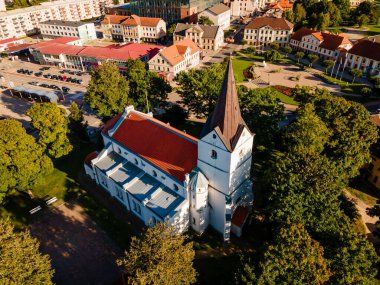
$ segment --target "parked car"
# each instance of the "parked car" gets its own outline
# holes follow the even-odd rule
[[[45,83],[43,83],[39,86],[46,88],[49,88],[49,85]]]
[[[57,75],[53,75],[52,74],[51,79],[53,79],[57,80],[58,78],[58,76]]]
[[[41,72],[36,72],[34,75],[37,77],[40,77],[44,74]]]
[[[42,71],[48,70],[51,68],[49,67],[43,67],[38,70]]]
[[[70,88],[64,86],[60,89],[62,89],[62,91],[66,92],[66,93],[70,91]]]
[[[0,89],[7,89],[8,87],[1,85],[0,84]]]
[[[49,74],[44,74],[43,77],[47,78],[51,78],[51,74],[47,73]]]
[[[31,85],[33,85],[38,86],[39,84],[39,82],[33,81],[28,83]]]

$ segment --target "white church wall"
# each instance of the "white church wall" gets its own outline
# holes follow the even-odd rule
[[[84,167],[86,175],[90,176],[92,180],[93,178],[93,180],[95,179],[94,172],[92,168],[93,167],[91,167],[86,164],[84,164]]]
[[[209,202],[210,206],[209,210],[210,224],[214,229],[223,234],[224,233],[225,217],[225,195],[210,187],[209,186],[208,192],[209,190]]]
[[[179,233],[186,232],[189,228],[189,221],[190,217],[189,212],[189,202],[188,200],[184,200],[181,204],[177,206],[175,210],[173,210],[177,213],[173,216],[169,218],[168,222],[169,226],[173,226],[175,231]]]

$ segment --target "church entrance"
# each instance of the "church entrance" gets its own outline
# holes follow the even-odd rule
[[[235,211],[232,218],[231,223],[231,232],[235,234],[237,237],[241,237],[242,233],[243,227],[248,217],[249,213],[248,207],[238,206]]]

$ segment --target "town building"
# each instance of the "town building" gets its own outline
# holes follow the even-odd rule
[[[0,12],[0,39],[4,39],[14,37],[22,37],[28,35],[39,33],[39,23],[50,20],[77,21],[94,18],[101,16],[105,9],[105,5],[108,5],[113,1],[109,0],[67,0],[65,1],[58,1],[44,2],[39,5],[7,11]]]
[[[221,2],[220,0],[136,0],[130,2],[130,7],[131,13],[144,17],[149,17],[162,18],[166,23],[171,24],[176,23],[180,21],[195,22],[197,18],[197,14],[202,11],[212,6]]]
[[[371,2],[373,2],[373,0],[350,0],[349,3],[350,1],[350,5],[351,7],[355,7],[359,6],[359,4],[366,1]]]
[[[269,17],[282,17],[284,11],[288,11],[293,9],[293,3],[290,3],[289,0],[279,0],[281,1],[270,2],[268,5],[267,11],[266,11],[265,15]]]
[[[214,25],[219,26],[224,30],[228,28],[230,26],[231,12],[230,8],[222,3],[220,3],[210,7],[203,11],[198,14],[198,19],[203,16],[207,17],[212,21]]]
[[[22,39],[13,38],[9,38],[9,39],[0,40],[0,52],[3,52],[7,50],[11,47],[23,44],[24,42],[24,40]]]
[[[91,70],[106,61],[109,62],[114,62],[118,67],[120,71],[125,71],[126,62],[130,59],[139,59],[147,63],[153,56],[157,54],[162,47],[157,45],[133,43],[118,45],[111,45],[104,47],[83,46],[82,41],[78,38],[73,38],[65,37],[43,42],[37,43],[29,47],[29,49],[35,60],[41,64],[56,66],[64,68],[70,68],[80,70]]]
[[[224,34],[223,29],[219,26],[211,26],[195,24],[188,24],[178,23],[173,34],[173,39],[174,43],[181,41],[186,38],[190,39],[198,45],[202,49],[208,51],[215,51],[219,49],[223,45],[224,39]]]
[[[149,62],[149,69],[157,72],[165,76],[168,80],[172,80],[176,75],[182,71],[186,71],[197,66],[200,62],[201,52],[200,48],[190,39],[185,39],[178,42],[169,47],[164,48],[157,53]]]
[[[365,75],[380,75],[380,35],[364,38],[357,41],[347,53],[347,65],[350,69],[354,69],[353,68],[362,70]]]
[[[267,17],[257,17],[247,24],[244,30],[244,39],[248,44],[256,46],[266,46],[272,43],[277,43],[281,46],[287,45],[289,43],[290,37],[293,31],[293,24],[283,18]]]
[[[231,14],[232,16],[237,17],[245,17],[253,15],[256,12],[258,12],[265,8],[267,4],[267,0],[231,0],[230,2]]]
[[[335,34],[326,32],[322,32],[309,29],[305,28],[301,28],[294,33],[291,37],[290,44],[293,50],[302,51],[308,54],[311,53],[316,54],[322,59],[329,59],[336,60],[342,52],[350,49],[352,45],[348,38],[342,34]]]
[[[107,15],[101,23],[101,27],[103,32],[103,37],[108,39],[112,39],[117,41],[132,42],[152,42],[156,43],[161,41],[166,35],[166,24],[161,18],[156,18],[140,17],[136,15],[127,16],[113,15]]]
[[[228,241],[232,232],[239,236],[248,214],[251,210],[253,200],[252,183],[250,179],[250,171],[252,160],[253,135],[246,125],[241,115],[231,60],[230,59],[215,109],[204,126],[200,139],[195,138],[160,121],[147,114],[136,111],[132,106],[126,108],[124,112],[107,123],[102,132],[105,147],[101,152],[89,154],[84,163],[85,173],[92,179],[107,193],[121,203],[124,207],[148,225],[166,221],[179,232],[183,232],[191,228],[201,235],[210,225]]]
[[[106,14],[111,15],[115,15],[130,16],[131,14],[130,8],[130,4],[128,3],[116,5],[114,5],[106,7]]]
[[[84,41],[92,40],[97,38],[96,33],[95,27],[94,23],[88,23],[73,21],[52,20],[48,20],[40,23],[40,32],[44,40],[45,39],[52,39],[60,37],[77,37]]]

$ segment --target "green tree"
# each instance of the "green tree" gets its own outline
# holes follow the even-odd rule
[[[42,179],[43,176],[52,170],[52,162],[44,153],[43,149],[35,140],[32,136],[27,134],[25,130],[20,123],[14,120],[0,120],[0,134],[1,138],[0,143],[0,203],[2,203],[6,195],[11,191],[27,191]]]
[[[182,235],[177,234],[172,227],[168,227],[167,223],[160,223],[146,230],[142,237],[133,237],[129,248],[125,253],[124,257],[118,260],[117,264],[121,267],[124,272],[129,284],[193,284],[196,280],[196,272],[193,266],[193,261],[195,255],[192,242],[186,243],[186,237]]]
[[[210,26],[214,25],[214,23],[209,17],[205,16],[201,16],[198,20],[198,23],[201,25],[205,25]]]
[[[362,76],[363,74],[362,70],[358,69],[351,69],[350,72],[353,77],[352,83],[354,83],[356,79],[357,78]]]
[[[310,63],[310,67],[312,67],[315,62],[319,60],[319,59],[318,55],[314,54],[308,54],[307,58]]]
[[[323,65],[325,68],[325,72],[327,75],[328,69],[329,69],[334,66],[334,61],[332,60],[325,60],[323,61]]]
[[[282,55],[276,50],[271,50],[264,53],[264,58],[266,61],[273,62],[278,62],[282,57]]]
[[[280,49],[285,53],[286,58],[292,51],[292,48],[288,45],[284,46]]]
[[[307,17],[307,13],[304,7],[301,3],[296,3],[294,9],[294,22],[297,23],[302,23]]]
[[[146,70],[145,63],[140,60],[131,60],[133,59],[127,61],[126,66],[127,71],[126,76],[129,83],[129,98],[133,101],[136,106],[141,107],[146,111],[166,101],[168,94],[171,90],[170,85],[160,77],[157,74],[157,73]]]
[[[324,259],[323,254],[323,249],[318,242],[312,239],[304,227],[300,224],[285,224],[278,232],[275,236],[274,240],[269,244],[264,253],[262,260],[259,265],[262,272],[258,279],[258,284],[297,284],[301,285],[306,284],[313,284],[317,285],[326,283],[330,277],[330,273],[327,267],[327,263]]]
[[[327,13],[319,13],[317,18],[316,19],[317,22],[316,23],[315,27],[317,30],[324,31],[330,26],[330,15]]]
[[[84,99],[87,104],[101,116],[107,119],[116,115],[122,112],[128,103],[132,103],[128,99],[129,90],[128,83],[121,75],[116,65],[110,62],[106,62],[99,66],[91,73],[91,78]]]
[[[291,10],[284,10],[282,16],[284,18],[289,21],[293,23],[295,18],[294,12]]]
[[[208,117],[215,107],[216,101],[219,95],[225,72],[225,64],[214,64],[204,69],[191,69],[187,72],[182,72],[178,74],[175,80],[180,85],[178,91],[184,105],[192,112],[199,117]]]
[[[303,52],[297,52],[296,51],[295,56],[297,59],[298,63],[300,63],[300,60],[304,57],[305,53]]]
[[[173,24],[167,28],[167,37],[168,39],[172,39],[173,37],[174,32],[176,27],[176,24]]]
[[[69,111],[70,113],[68,117],[69,118],[69,122],[70,130],[76,133],[75,135],[71,137],[71,139],[75,138],[74,141],[77,139],[76,135],[80,135],[84,137],[85,127],[83,124],[84,116],[83,118],[83,113],[79,108],[77,104],[73,101],[70,106]]]
[[[271,88],[265,88],[249,89],[244,86],[239,86],[238,90],[242,115],[249,128],[256,134],[255,143],[261,145],[272,145],[274,141],[280,130],[279,127],[279,122],[285,119],[284,112],[284,107],[277,98],[275,94],[277,91]]]
[[[270,48],[273,50],[278,51],[280,47],[278,43],[273,42],[273,43],[270,44]]]
[[[337,7],[332,1],[328,1],[327,3],[325,12],[329,15],[329,25],[336,26],[337,26],[342,22],[342,18],[340,8]]]
[[[68,138],[69,131],[68,126],[69,121],[67,117],[65,117],[65,110],[52,103],[42,103],[40,104],[34,104],[26,113],[31,119],[31,126],[38,130],[38,142],[52,157],[58,158],[68,154],[73,148]]]
[[[349,0],[333,0],[333,3],[340,9],[341,15],[344,20],[348,20],[349,19],[351,7],[350,2]]]
[[[176,127],[180,126],[185,123],[186,120],[189,116],[188,112],[178,104],[175,104],[166,110],[166,112],[163,116],[163,121],[165,122],[169,122],[172,126]]]
[[[53,284],[52,279],[54,271],[51,267],[49,255],[44,255],[39,252],[39,244],[37,240],[31,237],[28,231],[15,232],[12,224],[9,219],[0,219],[0,284],[22,284],[26,285],[43,284]]]
[[[360,28],[363,26],[367,25],[370,20],[368,16],[363,14],[361,15],[357,18],[357,23]]]

